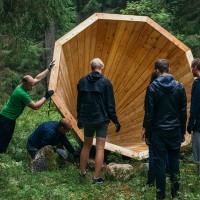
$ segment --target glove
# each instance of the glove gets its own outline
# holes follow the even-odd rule
[[[119,132],[121,127],[122,126],[118,123],[115,124],[116,128],[115,132]]]
[[[79,129],[83,129],[83,124],[82,123],[78,121],[77,124],[77,125]]]
[[[68,155],[67,152],[63,149],[61,149],[57,148],[56,151],[58,154],[59,155],[65,159],[67,159]]]
[[[52,61],[47,68],[50,72],[52,68],[55,64],[54,62],[56,61]]]
[[[73,152],[73,157],[75,158],[79,158],[80,156],[80,152],[76,151]]]
[[[53,90],[49,90],[49,92],[48,90],[44,96],[46,99],[47,99],[53,95],[54,93],[54,91]]]

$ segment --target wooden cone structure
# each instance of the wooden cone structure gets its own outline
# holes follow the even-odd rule
[[[190,93],[193,77],[190,67],[193,57],[190,49],[168,32],[148,17],[142,16],[137,16],[113,14],[96,13],[87,19],[57,41],[56,40],[54,52],[55,67],[52,69],[49,86],[49,89],[53,89],[55,93],[52,98],[57,107],[64,117],[71,119],[74,130],[79,138],[83,141],[83,131],[77,128],[76,116],[77,84],[79,79],[90,72],[90,61],[97,56],[105,63],[104,75],[109,78],[113,85],[115,94],[116,106],[117,115],[121,124],[121,131],[116,134],[114,124],[110,123],[109,127],[107,140],[105,148],[111,151],[116,151],[127,156],[141,159],[148,156],[148,148],[141,139],[141,131],[144,113],[144,100],[146,89],[149,83],[150,76],[154,68],[155,61],[159,58],[163,58],[168,59],[171,67],[171,73],[176,79],[184,84],[187,93],[188,101],[188,109],[190,105]]]

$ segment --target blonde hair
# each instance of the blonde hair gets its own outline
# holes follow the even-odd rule
[[[96,69],[103,69],[104,68],[104,64],[101,59],[97,58],[94,58],[90,63],[92,71],[94,71]]]

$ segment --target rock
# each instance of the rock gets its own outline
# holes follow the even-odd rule
[[[109,178],[122,181],[126,181],[130,179],[133,173],[133,167],[129,164],[121,164],[111,163],[107,165],[106,170],[107,178]]]
[[[36,155],[34,160],[31,161],[31,171],[33,172],[40,171],[44,171],[55,170],[56,168],[56,156],[54,152],[53,147],[51,145],[47,145],[39,150]]]

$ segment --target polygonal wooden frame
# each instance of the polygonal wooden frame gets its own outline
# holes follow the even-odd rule
[[[120,133],[115,133],[115,126],[111,123],[109,127],[107,140],[105,148],[112,151],[117,151],[124,155],[141,159],[148,155],[148,149],[141,137],[140,133],[141,131],[144,112],[143,107],[145,92],[149,82],[150,75],[154,68],[155,61],[159,58],[163,58],[168,59],[171,67],[170,73],[179,81],[184,84],[188,98],[188,109],[190,104],[190,92],[193,79],[190,67],[193,57],[190,49],[168,32],[148,17],[142,16],[121,15],[113,14],[96,13],[87,19],[61,38],[55,42],[54,54],[55,66],[52,70],[49,85],[49,89],[53,89],[55,93],[52,98],[57,107],[63,116],[71,119],[72,126],[78,137],[83,141],[83,131],[79,129],[76,124],[76,112],[77,84],[80,78],[90,72],[90,68],[89,63],[93,58],[98,57],[104,62],[105,66],[104,75],[109,78],[113,85],[115,94],[116,106],[117,113],[122,127]]]

